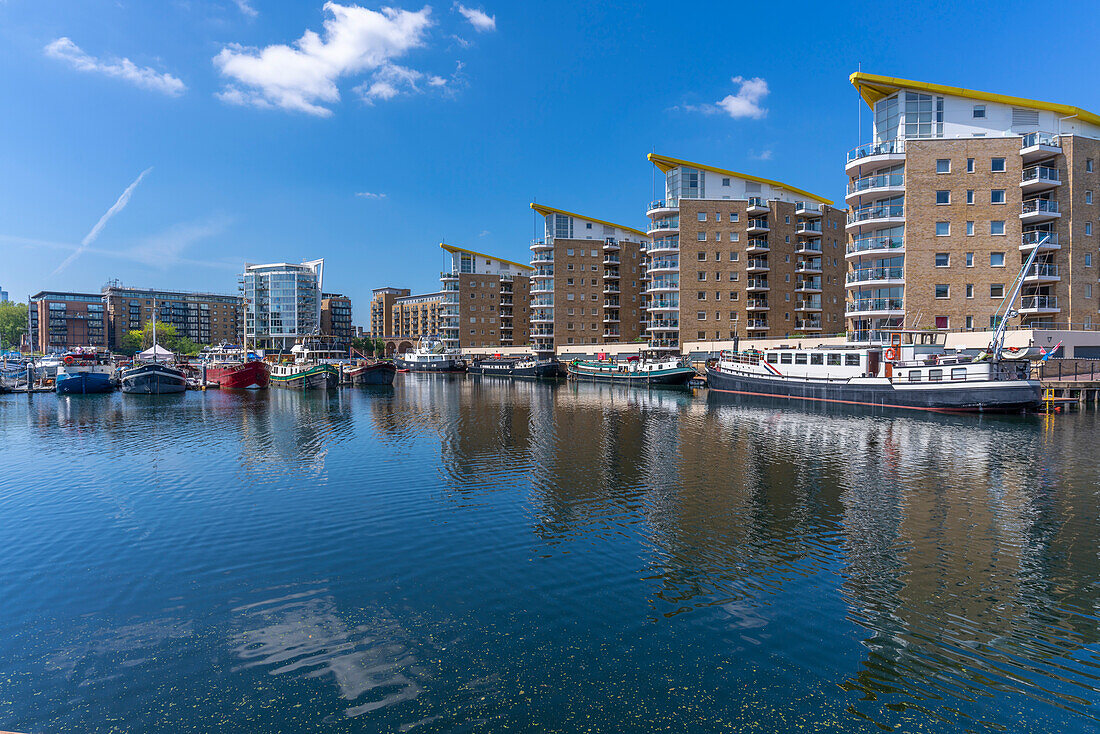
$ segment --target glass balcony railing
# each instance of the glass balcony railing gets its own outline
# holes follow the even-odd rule
[[[820,296],[813,298],[805,298],[796,303],[796,308],[803,309],[809,309],[820,310],[822,307],[822,301]]]
[[[903,298],[872,298],[870,299],[861,299],[847,302],[845,310],[847,313],[889,311],[898,311],[903,310]]]
[[[847,194],[857,193],[865,190],[883,188],[896,188],[904,186],[904,174],[900,173],[890,173],[863,177],[850,182],[848,185]]]
[[[904,268],[900,267],[875,267],[871,268],[862,268],[851,271],[847,275],[847,283],[870,281],[895,280],[900,280],[904,278]]]
[[[657,209],[674,208],[678,208],[678,199],[672,198],[673,199],[658,200],[652,201],[649,205],[648,209],[651,210]]]
[[[1023,169],[1021,183],[1036,182],[1060,183],[1060,175],[1058,169],[1044,166],[1034,166]]]
[[[1058,201],[1043,199],[1028,200],[1023,202],[1021,212],[1023,214],[1036,213],[1059,214]]]
[[[1023,149],[1034,147],[1038,145],[1061,148],[1059,136],[1050,133],[1034,132],[1022,136],[1021,147]]]
[[[533,265],[537,263],[554,263],[554,257],[553,252],[547,252],[545,253],[536,253],[531,260],[531,264]]]
[[[748,207],[759,207],[768,208],[768,202],[762,197],[754,196],[748,198]]]
[[[1021,297],[1021,309],[1035,310],[1040,309],[1058,309],[1058,301],[1056,296],[1042,295],[1031,295]]]
[[[675,229],[679,229],[679,217],[668,217],[668,218],[653,220],[649,223],[648,228],[649,231],[654,231]]]
[[[849,151],[846,158],[850,162],[861,158],[889,154],[899,154],[905,152],[904,139],[897,139],[887,141],[868,143],[857,147]]]
[[[1059,277],[1057,265],[1052,263],[1035,263],[1026,271],[1025,278],[1055,278]]]
[[[812,240],[804,240],[798,243],[796,247],[796,251],[803,252],[807,251],[816,252],[821,252],[822,250],[821,239],[814,239]]]
[[[799,202],[795,203],[796,214],[803,212],[814,214],[812,213],[820,214],[822,210],[821,205],[817,203],[805,202]]]
[[[796,232],[801,234],[807,232],[820,234],[822,231],[822,226],[820,221],[804,221],[798,223],[796,227]]]
[[[1038,245],[1059,247],[1058,234],[1054,232],[1038,231],[1030,231],[1022,233],[1022,238],[1021,247],[1028,247]]]
[[[847,220],[849,224],[875,219],[892,218],[900,218],[904,216],[904,205],[900,204],[893,204],[889,205],[876,205],[855,209],[850,212]]]
[[[902,237],[867,237],[853,240],[847,247],[848,254],[874,250],[896,250],[904,248],[904,241]]]

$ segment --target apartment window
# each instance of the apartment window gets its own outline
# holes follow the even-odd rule
[[[706,320],[706,312],[702,311],[698,311],[700,312],[697,312],[697,320]]]
[[[706,300],[706,292],[704,291],[700,291],[698,292],[697,293],[697,300],[704,301]]]
[[[1001,252],[995,252],[990,254],[990,267],[1004,267],[1005,263],[1005,253]]]
[[[950,204],[950,191],[946,190],[936,190],[936,205],[946,205]]]
[[[935,253],[935,267],[948,267],[950,263],[950,258],[949,253]]]
[[[1004,284],[990,284],[990,298],[1004,298]]]
[[[1093,204],[1093,191],[1085,191],[1085,204]]]
[[[697,259],[700,261],[706,261],[707,257],[706,252],[697,252]]]
[[[973,284],[966,284],[965,290],[966,298],[971,299],[974,297],[974,288]]]
[[[1005,204],[1005,189],[993,189],[991,192],[991,204]]]
[[[733,301],[737,301],[739,300],[739,296],[738,292],[734,291],[730,291],[729,294],[729,300]]]
[[[966,329],[973,329],[973,316],[965,316],[965,325]]]
[[[1084,263],[1086,267],[1092,267],[1092,257],[1091,253],[1086,253],[1084,259]]]
[[[950,163],[950,159],[937,159],[936,164],[936,174],[943,174],[950,173],[951,168]]]
[[[721,292],[716,290],[715,295],[715,300],[720,302],[721,298]],[[716,280],[720,280],[717,278],[716,276]]]
[[[1094,168],[1093,159],[1088,157],[1086,160],[1086,172],[1093,172]]]
[[[707,237],[706,238],[706,233],[701,231],[697,233],[697,241],[706,241]]]
[[[594,249],[592,250],[591,251],[591,256],[593,257],[597,257],[598,255],[598,251]],[[593,266],[593,269],[595,269],[595,266]]]
[[[574,251],[572,248],[568,248],[566,252],[567,256],[572,256],[574,255]]]
[[[697,280],[700,281],[706,281],[706,272],[701,271],[697,273]]]
[[[732,272],[731,271],[729,280],[732,282],[737,282],[739,279],[739,274],[736,272]]]
[[[938,299],[945,299],[949,298],[949,284],[937,284],[934,286],[935,298]]]
[[[730,255],[730,261],[735,262],[739,261],[739,253],[735,252],[731,252]]]
[[[986,118],[986,110],[985,105],[973,105],[973,118]]]
[[[1092,285],[1090,284],[1086,284],[1085,287],[1085,294],[1086,298],[1092,298]]]
[[[935,230],[936,236],[950,236],[950,223],[945,221],[935,222]]]
[[[1006,158],[991,158],[991,172],[1004,172],[1006,169]]]
[[[966,267],[974,267],[974,252],[966,252],[965,255],[965,259]]]
[[[706,222],[707,220],[707,214],[704,212],[701,212],[697,213],[697,218],[699,222]]]
[[[735,232],[731,232],[729,236],[729,241],[732,242],[738,242],[739,240],[739,233]]]
[[[1086,222],[1085,225],[1085,234],[1091,236],[1092,234],[1092,223],[1090,222]]]
[[[715,241],[721,241],[721,232],[716,232],[715,235]]]
[[[990,222],[990,235],[1005,235],[1005,222],[1002,220],[995,220]]]
[[[716,223],[721,221],[721,213],[716,211],[715,215],[715,219]]]
[[[975,158],[967,158],[966,169],[967,173],[975,173]]]
[[[738,222],[739,220],[739,213],[734,212],[729,214],[729,221],[732,222]]]
[[[723,187],[727,187],[731,185],[730,180],[731,182],[731,179],[727,177],[722,179],[722,185]]]
[[[567,281],[567,285],[569,286],[573,286],[574,284],[574,279],[572,278],[568,278]]]
[[[974,204],[974,190],[967,190],[966,195],[966,202],[969,206]]]
[[[974,221],[966,221],[966,236],[974,236]]]

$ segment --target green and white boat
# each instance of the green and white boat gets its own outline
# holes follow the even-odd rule
[[[573,379],[589,381],[650,386],[684,386],[692,379],[698,376],[687,360],[674,357],[644,361],[633,359],[625,362],[605,361],[575,360],[568,365],[568,372]]]
[[[337,368],[329,364],[316,364],[287,363],[272,365],[270,377],[270,385],[280,387],[301,390],[326,389],[333,389],[337,387],[339,376]]]

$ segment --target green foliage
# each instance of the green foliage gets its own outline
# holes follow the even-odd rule
[[[385,343],[383,339],[379,338],[374,340],[373,339],[374,354],[378,357],[385,357]]]
[[[0,303],[0,348],[17,348],[27,330],[28,310],[25,304],[10,302]]]
[[[351,340],[350,344],[351,348],[362,354],[372,354],[374,351],[374,345],[372,340],[359,337],[356,337]]]
[[[120,345],[122,353],[131,355],[149,348],[155,343],[178,354],[189,355],[197,354],[201,350],[201,346],[185,336],[179,336],[174,325],[160,323],[156,324],[156,339],[153,339],[153,325],[151,321],[146,323],[143,329],[130,331],[122,337]]]

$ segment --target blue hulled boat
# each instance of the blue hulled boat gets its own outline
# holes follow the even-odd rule
[[[108,355],[92,350],[76,350],[65,355],[57,368],[55,389],[58,394],[81,394],[104,393],[112,391],[115,386],[114,373],[115,369]]]

